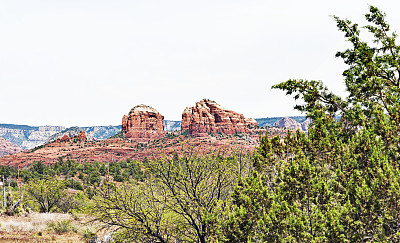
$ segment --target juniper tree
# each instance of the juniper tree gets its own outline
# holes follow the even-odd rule
[[[278,242],[370,242],[374,241],[395,242],[400,241],[400,183],[399,160],[400,144],[398,135],[400,130],[400,59],[399,54],[400,48],[396,43],[396,35],[385,20],[385,14],[372,5],[365,16],[369,24],[361,28],[372,34],[373,42],[361,40],[359,26],[346,19],[334,18],[340,31],[344,32],[346,38],[353,47],[336,54],[350,67],[342,73],[349,96],[342,98],[329,91],[321,81],[290,80],[272,87],[283,90],[289,95],[293,94],[295,99],[302,99],[305,104],[294,107],[313,119],[307,136],[298,132],[294,134],[289,133],[282,141],[277,137],[270,139],[266,136],[261,137],[259,146],[254,154],[254,170],[251,177],[240,179],[231,198],[235,206],[226,223],[221,228],[224,233],[220,240],[235,242],[255,241]]]

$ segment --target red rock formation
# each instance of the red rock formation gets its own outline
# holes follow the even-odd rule
[[[65,134],[60,140],[62,142],[66,142],[70,140],[70,137],[69,136]]]
[[[130,138],[136,141],[146,141],[150,139],[157,139],[162,137],[165,135],[164,126],[164,117],[157,111],[153,108],[142,104],[132,108],[128,115],[124,115],[122,122],[122,130],[125,134],[125,138]]]
[[[181,131],[189,130],[189,134],[193,136],[205,136],[209,133],[216,133],[218,132],[226,134],[231,134],[247,132],[249,131],[247,125],[257,125],[257,122],[253,119],[247,119],[241,114],[229,110],[223,109],[220,105],[213,101],[206,99],[204,99],[199,102],[196,102],[195,106],[190,108],[186,108],[182,115]]]
[[[257,126],[257,121],[255,119],[251,118],[245,118],[245,122],[249,125],[254,126],[252,127]]]
[[[79,140],[83,140],[86,141],[87,139],[86,135],[84,131],[81,131],[75,138]]]
[[[186,107],[183,113],[182,113],[181,130],[182,131],[188,130],[190,125],[192,113],[192,108]]]

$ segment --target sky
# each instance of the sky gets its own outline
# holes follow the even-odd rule
[[[156,109],[168,120],[180,120],[183,110],[204,98],[209,98],[224,107],[254,118],[302,115],[293,109],[295,103],[293,98],[278,90],[271,90],[272,85],[291,79],[322,80],[334,93],[346,95],[341,74],[347,68],[342,60],[335,57],[335,53],[349,47],[331,16],[335,15],[365,25],[364,14],[368,12],[368,4],[376,6],[385,12],[393,30],[400,30],[400,1],[388,1],[338,0],[334,1],[306,0],[283,0],[279,1],[261,0],[204,0],[200,1],[184,0],[145,0],[3,0],[0,4],[0,123],[35,125],[85,126],[106,125],[119,125],[124,114],[137,104],[146,104]]]

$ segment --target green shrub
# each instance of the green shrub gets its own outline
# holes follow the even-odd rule
[[[60,234],[70,232],[75,232],[76,234],[77,230],[76,227],[72,225],[70,220],[61,220],[63,221],[54,222],[50,222],[48,225],[48,229],[49,231],[53,231],[58,234]]]
[[[92,229],[88,228],[86,228],[83,233],[83,240],[87,242],[90,242],[92,238],[93,239],[96,235],[96,234]]]

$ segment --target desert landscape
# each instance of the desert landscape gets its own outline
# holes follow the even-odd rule
[[[0,242],[75,242],[98,243],[129,242],[159,243],[324,242],[400,242],[400,46],[397,35],[400,2],[376,0],[372,6],[367,0],[351,1],[227,1],[128,1],[124,0],[38,1],[0,1],[0,88]]]

